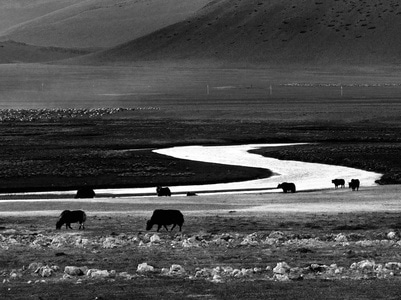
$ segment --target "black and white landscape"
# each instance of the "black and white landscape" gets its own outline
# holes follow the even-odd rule
[[[347,1],[343,0],[212,0],[0,0],[0,298],[11,299],[192,299],[396,299],[399,295],[401,260],[398,253],[401,246],[399,193],[401,180],[400,146],[401,86],[401,4],[392,0]],[[146,223],[156,209],[179,209],[184,216],[183,231],[145,230]],[[56,223],[63,210],[85,210],[85,230],[79,230],[77,222],[56,231]],[[94,199],[74,199],[76,191],[83,188],[94,191]],[[170,188],[171,196],[157,197],[157,186]],[[294,183],[296,190],[277,189],[282,182]],[[349,188],[352,179],[360,179],[360,188]],[[344,185],[335,186],[336,179],[344,179]]]

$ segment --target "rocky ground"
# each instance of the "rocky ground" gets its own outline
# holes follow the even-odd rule
[[[401,240],[397,231],[384,232],[372,239],[363,234],[349,233],[328,234],[321,237],[310,235],[300,235],[278,231],[267,233],[256,232],[249,234],[234,233],[212,234],[208,233],[190,234],[176,234],[169,236],[152,233],[130,235],[124,233],[98,237],[88,237],[83,233],[57,233],[51,234],[32,231],[4,230],[0,237],[0,249],[10,251],[17,251],[22,248],[35,251],[54,252],[56,257],[68,256],[68,253],[80,250],[97,254],[109,249],[123,249],[136,252],[160,251],[171,252],[188,251],[192,249],[207,251],[211,249],[216,250],[239,252],[244,249],[265,253],[274,252],[284,249],[302,254],[315,253],[323,249],[342,252],[351,258],[354,253],[368,252],[372,248],[397,251],[401,248]],[[255,261],[253,267],[246,263],[241,266],[238,262],[197,267],[183,264],[178,260],[175,264],[155,265],[145,261],[137,265],[136,271],[131,269],[123,270],[108,269],[96,268],[96,263],[90,260],[89,265],[53,264],[51,259],[28,262],[19,268],[5,268],[0,270],[3,286],[13,281],[29,284],[44,283],[51,281],[69,280],[73,282],[81,282],[85,280],[108,279],[121,279],[132,280],[141,276],[177,276],[184,279],[195,280],[206,280],[218,283],[234,280],[252,280],[259,279],[279,281],[324,279],[331,280],[340,280],[385,279],[401,275],[401,260],[377,262],[372,257],[361,260],[356,259],[350,265],[342,266],[342,263],[312,263],[300,266],[295,262],[278,261],[263,265],[263,261]]]
[[[4,214],[0,220],[0,292],[8,299],[26,299],[28,292],[32,299],[44,299],[76,297],[80,299],[132,299],[132,294],[144,299],[179,299],[197,297],[212,299],[248,298],[257,299],[268,297],[286,299],[320,299],[323,293],[330,299],[339,299],[337,291],[352,299],[388,299],[397,294],[401,273],[401,242],[399,213],[383,211],[369,212],[355,211],[346,213],[304,212],[282,212],[277,205],[276,211],[254,212],[240,209],[223,212],[218,210],[187,212],[183,231],[144,231],[144,225],[149,213],[112,212],[104,213],[89,212],[85,230],[77,230],[78,224],[72,224],[73,230],[67,230],[63,227],[60,231],[53,229],[57,218],[32,214],[16,216]],[[367,282],[378,290],[370,295],[365,295],[361,288]],[[289,201],[284,194],[279,194],[282,205]],[[315,198],[319,192],[302,194]],[[221,198],[217,198],[222,205],[229,205]],[[155,200],[155,205],[160,205],[160,199]],[[202,197],[198,197],[197,202],[202,202]]]

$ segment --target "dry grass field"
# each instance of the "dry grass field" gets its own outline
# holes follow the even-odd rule
[[[401,246],[399,213],[401,209],[398,196],[401,188],[389,185],[352,192],[348,190],[331,190],[292,194],[227,195],[165,198],[147,197],[118,199],[72,200],[37,200],[33,202],[16,201],[12,202],[0,201],[0,264],[0,291],[3,299],[67,299],[73,297],[80,299],[190,299],[194,298],[217,299],[394,299],[398,297],[401,272],[399,250]],[[186,215],[182,232],[159,230],[144,231],[145,224],[154,209],[159,207],[180,209]],[[86,210],[88,217],[85,230],[77,231],[77,224],[72,224],[74,230],[55,230],[58,212],[64,208]],[[83,275],[70,275],[67,266],[74,266],[86,271]]]

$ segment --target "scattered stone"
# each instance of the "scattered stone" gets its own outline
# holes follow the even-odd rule
[[[146,263],[141,263],[143,264],[139,264],[137,268],[137,272],[140,273],[152,272],[154,271],[154,267],[149,265]]]
[[[41,267],[37,273],[42,277],[48,277],[52,276],[52,275],[55,271],[53,269],[46,265],[46,266]]]
[[[284,274],[289,273],[290,268],[291,269],[289,265],[285,262],[279,262],[273,270],[273,273],[276,274]]]
[[[344,234],[340,233],[335,237],[335,241],[338,242],[348,242],[348,240],[346,236]]]
[[[280,231],[273,231],[269,234],[268,238],[279,240],[284,240],[284,233]]]
[[[64,273],[71,276],[80,276],[85,275],[88,269],[86,266],[82,267],[70,266],[66,266],[64,270]]]
[[[397,238],[397,233],[393,231],[392,231],[387,234],[387,238],[393,240]]]
[[[389,262],[385,264],[385,268],[391,270],[400,270],[401,268],[401,263],[399,262]]]
[[[15,279],[20,278],[22,277],[22,273],[14,269],[10,272],[9,277],[11,279]]]
[[[88,277],[95,278],[106,278],[111,276],[111,273],[106,270],[90,269],[89,269],[86,274]],[[115,273],[114,274],[115,276]]]
[[[153,243],[160,243],[161,241],[160,237],[156,234],[153,234],[150,238],[150,242]]]
[[[245,237],[241,243],[239,244],[243,245],[256,246],[260,243],[257,240],[257,233],[253,233]]]
[[[30,263],[27,269],[32,271],[34,272],[44,265],[42,263],[32,262],[34,263]]]
[[[186,275],[186,271],[185,270],[182,266],[177,264],[173,264],[170,268],[168,275],[173,276],[181,276]]]
[[[373,270],[376,265],[374,261],[372,260],[365,260],[355,263],[353,263],[350,267],[350,269],[365,270]]]

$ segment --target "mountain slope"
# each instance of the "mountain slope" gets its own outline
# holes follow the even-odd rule
[[[156,30],[183,20],[212,0],[91,0],[77,1],[69,0],[71,5],[50,12],[34,19],[14,26],[2,32],[2,40],[13,40],[33,45],[65,47],[70,48],[87,48],[110,47],[126,42],[150,33]]]
[[[0,36],[5,31],[12,27],[25,22],[31,21],[35,19],[77,3],[82,2],[82,0],[0,0]]]
[[[268,1],[258,0],[215,0],[192,17],[135,40],[92,56],[88,60],[94,62],[153,60],[180,60],[185,59],[261,63],[259,62],[285,64],[290,63],[347,64],[393,64],[401,61],[401,36],[398,31],[401,26],[401,7],[397,0],[366,0],[362,1],[338,0],[272,0]]]
[[[90,50],[78,49],[72,49],[52,47],[40,47],[12,41],[6,41],[4,42],[0,42],[0,64],[13,63],[23,63],[46,62],[62,60],[84,55],[90,53]]]

